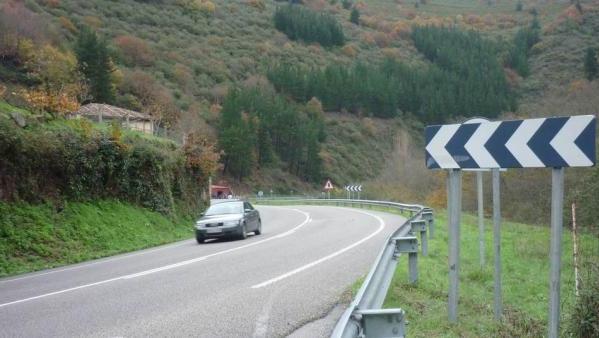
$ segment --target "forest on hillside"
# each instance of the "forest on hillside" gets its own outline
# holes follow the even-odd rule
[[[346,66],[331,64],[305,71],[300,64],[281,65],[256,76],[253,82],[233,83],[212,102],[208,112],[220,115],[210,127],[217,130],[217,148],[225,154],[222,158],[223,172],[237,179],[250,175],[254,168],[277,166],[305,181],[319,182],[324,175],[320,155],[320,148],[326,137],[321,118],[312,117],[327,111],[346,111],[360,115],[388,118],[411,115],[426,123],[438,123],[456,116],[482,115],[492,117],[516,107],[516,98],[506,81],[495,46],[476,33],[440,27],[425,26],[414,29],[411,37],[415,45],[432,63],[425,68],[408,66],[391,59],[369,64],[355,63]],[[172,90],[160,83],[145,70],[159,66],[155,53],[145,41],[133,36],[118,36],[109,41],[101,26],[87,19],[76,23],[64,16],[60,17],[61,30],[38,9],[11,0],[2,6],[2,23],[5,36],[0,47],[2,57],[1,68],[6,84],[19,89],[13,103],[22,104],[35,111],[49,113],[57,119],[75,110],[79,105],[91,102],[112,104],[152,115],[158,127],[189,135],[202,126],[195,118],[189,119],[191,106],[183,102],[180,89]],[[344,29],[335,16],[322,14],[300,5],[282,5],[276,9],[269,23],[292,39],[305,43],[317,42],[324,47],[336,49],[345,44]],[[207,19],[213,14],[207,2],[182,1],[174,3],[160,2],[163,6],[172,6],[184,17],[196,22]],[[173,80],[179,81],[179,88],[184,88],[182,80],[189,84],[193,77],[176,64],[168,67]],[[433,56],[427,46],[444,43],[443,54]],[[252,92],[253,98],[246,103],[239,102],[240,93]],[[63,3],[46,4],[50,11],[62,9]],[[272,85],[259,79],[265,74],[279,93],[267,88]],[[148,2],[147,6],[156,6],[156,2]],[[286,125],[276,121],[287,121]]]
[[[591,91],[596,67],[596,47],[587,38],[595,26],[592,6],[540,5],[526,1],[519,6],[503,3],[485,7],[473,3],[471,12],[421,4],[417,7],[391,5],[387,2],[309,1],[289,6],[287,2],[177,0],[119,1],[32,0],[3,2],[0,12],[3,37],[0,42],[1,98],[8,103],[29,109],[49,121],[58,120],[87,102],[103,102],[152,115],[163,136],[180,144],[192,139],[207,155],[219,157],[218,176],[251,191],[272,180],[274,191],[315,190],[326,176],[336,178],[340,183],[371,180],[395,169],[379,158],[395,150],[396,135],[388,129],[398,125],[396,133],[408,133],[411,144],[421,143],[419,129],[425,124],[459,121],[472,115],[503,119],[518,116],[520,111],[532,116],[549,110],[535,106],[547,87],[583,93]],[[558,38],[582,50],[563,68],[544,61],[558,45]],[[420,151],[402,159],[419,176]],[[426,200],[432,197],[411,188],[410,198]],[[559,38],[569,33],[570,39]],[[397,182],[408,187],[410,182]]]

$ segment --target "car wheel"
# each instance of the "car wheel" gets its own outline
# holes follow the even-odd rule
[[[196,239],[198,244],[201,244],[205,243],[205,238],[201,236],[196,236]]]
[[[254,231],[255,236],[256,235],[260,235],[262,231],[262,229],[261,220],[258,220],[258,225],[256,231]]]
[[[241,231],[240,236],[239,234],[240,239],[246,239],[247,237],[246,226],[244,223],[241,227]]]

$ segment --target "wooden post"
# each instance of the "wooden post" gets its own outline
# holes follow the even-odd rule
[[[573,251],[574,268],[575,278],[575,293],[577,297],[579,296],[580,282],[579,276],[578,257],[578,245],[577,241],[578,237],[577,235],[576,216],[576,207],[575,203],[572,203],[572,221]]]

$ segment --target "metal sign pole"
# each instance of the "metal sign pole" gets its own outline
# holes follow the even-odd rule
[[[501,211],[500,188],[500,173],[499,169],[493,169],[492,172],[493,207],[493,214],[494,258],[495,271],[494,272],[494,315],[496,320],[500,320],[502,316],[502,297],[501,274]]]
[[[478,210],[478,216],[479,238],[479,252],[480,264],[481,270],[485,265],[485,240],[484,217],[484,210],[483,205],[484,201],[483,190],[483,171],[476,171],[477,188]]]
[[[556,338],[559,336],[560,312],[560,282],[562,245],[563,223],[564,176],[564,168],[552,168],[552,198],[551,221],[551,235],[550,258],[550,264],[551,268],[550,273],[549,307],[548,338]]]
[[[459,259],[460,255],[459,251],[460,233],[461,202],[462,188],[461,183],[462,175],[461,170],[457,169],[453,169],[449,171],[449,197],[450,202],[449,219],[449,281],[448,304],[448,321],[453,323],[457,322],[457,310],[459,295]]]

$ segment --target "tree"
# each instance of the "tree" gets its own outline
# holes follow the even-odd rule
[[[80,75],[77,69],[77,62],[75,56],[69,52],[63,52],[49,45],[45,45],[38,50],[32,50],[31,56],[26,65],[29,77],[40,85],[25,91],[23,96],[31,106],[37,110],[60,114],[64,114],[76,111],[79,107],[79,99],[85,96],[85,87],[80,79]]]
[[[584,61],[584,69],[586,76],[589,81],[591,81],[597,77],[599,70],[599,68],[597,60],[597,54],[595,49],[590,47],[586,49],[586,53]]]
[[[114,68],[110,57],[106,40],[101,39],[97,36],[96,32],[85,26],[81,31],[76,42],[75,50],[80,70],[89,84],[89,91],[93,102],[104,103],[112,103],[115,98],[115,89],[112,80],[112,75]]]
[[[143,40],[133,36],[126,35],[122,35],[114,39],[114,42],[120,50],[123,61],[127,64],[133,66],[151,66],[154,62],[154,57],[153,52],[149,45]]]
[[[280,7],[276,9],[273,19],[276,29],[286,34],[292,40],[302,40],[308,43],[317,42],[323,46],[327,47],[332,46],[342,46],[345,42],[345,38],[342,27],[337,21],[335,17],[327,13],[320,13],[302,6],[289,4],[289,5]]]
[[[523,5],[522,1],[518,1],[516,5],[516,11],[521,12],[523,9]]]
[[[355,24],[358,25],[360,24],[359,20],[360,16],[360,14],[359,10],[355,7],[354,7],[351,12],[350,17],[350,21]]]

